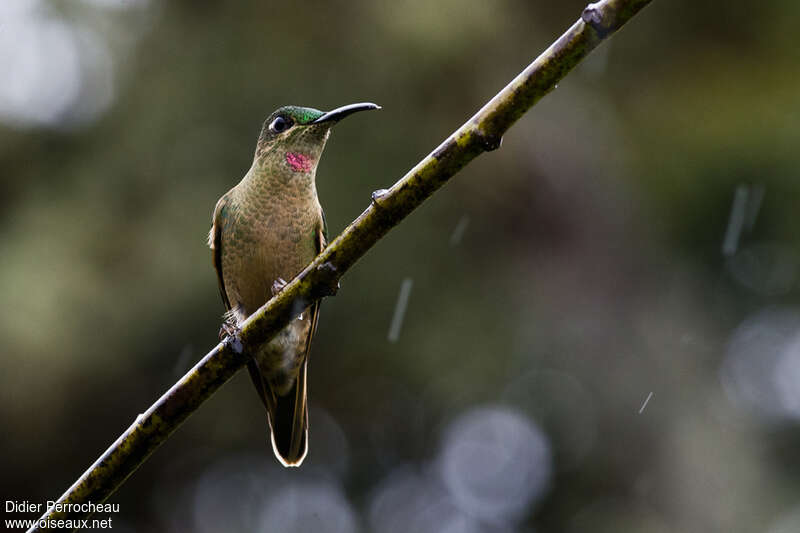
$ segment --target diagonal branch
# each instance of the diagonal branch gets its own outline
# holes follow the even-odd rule
[[[504,133],[604,39],[616,31],[652,0],[603,0],[587,7],[578,21],[479,111],[388,190],[375,192],[372,203],[291,282],[244,323],[238,337],[219,344],[132,424],[58,500],[58,506],[51,508],[29,532],[45,530],[45,520],[73,520],[90,516],[94,510],[89,504],[101,503],[118,488],[179,425],[248,361],[248,354],[269,340],[313,301],[335,293],[340,277],[380,239],[462,168],[481,153],[499,148]]]

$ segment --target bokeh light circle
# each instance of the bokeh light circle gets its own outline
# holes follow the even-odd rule
[[[543,495],[548,485],[553,467],[549,441],[536,425],[524,416],[508,408],[496,406],[474,408],[460,416],[447,429],[438,462],[441,478],[456,505],[464,512],[489,522],[512,522],[518,520],[530,505]]]

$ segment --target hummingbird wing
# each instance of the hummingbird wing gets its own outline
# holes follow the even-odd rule
[[[209,233],[208,240],[208,244],[212,251],[214,267],[217,275],[220,294],[227,311],[231,310],[230,302],[226,292],[222,268],[222,237],[223,219],[227,217],[228,201],[228,195],[226,194],[220,198],[215,207],[212,219],[212,226]]]
[[[208,244],[212,251],[213,263],[217,276],[220,295],[227,312],[230,312],[232,307],[225,286],[222,264],[223,242],[223,231],[228,214],[228,201],[227,194],[222,196],[216,204],[212,218],[212,225],[208,237]],[[269,413],[275,413],[277,406],[277,398],[264,382],[255,360],[248,361],[248,370],[259,397]],[[273,447],[280,458],[280,456],[273,435]],[[305,381],[305,366],[302,377]],[[305,390],[305,382],[303,389]]]
[[[305,352],[305,360],[307,364],[310,354],[311,342],[316,332],[320,306],[320,301],[318,300],[310,307],[310,314],[311,326],[309,335],[307,340]],[[316,233],[315,238],[316,252],[318,256],[327,245],[327,224],[324,214],[321,210],[321,224]]]

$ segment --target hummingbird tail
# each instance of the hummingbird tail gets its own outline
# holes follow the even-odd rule
[[[271,432],[271,442],[275,456],[285,467],[296,467],[301,465],[308,451],[308,419],[307,396],[307,361],[303,362],[301,369],[292,387],[286,395],[280,396],[273,392],[266,381],[262,377],[255,362],[251,361],[248,365],[249,372],[259,394],[268,412],[268,420]]]

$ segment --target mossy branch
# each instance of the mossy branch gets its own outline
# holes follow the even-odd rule
[[[220,343],[136,420],[57,501],[65,507],[50,509],[29,532],[44,530],[42,521],[86,518],[92,511],[84,504],[102,502],[117,489],[178,426],[222,385],[247,363],[249,354],[268,341],[313,301],[335,293],[340,277],[381,238],[473,159],[482,153],[499,147],[504,133],[604,39],[616,31],[651,0],[604,0],[588,6],[575,24],[471,118],[389,189],[374,193],[372,203],[296,277],[280,292],[245,322],[238,337]]]

